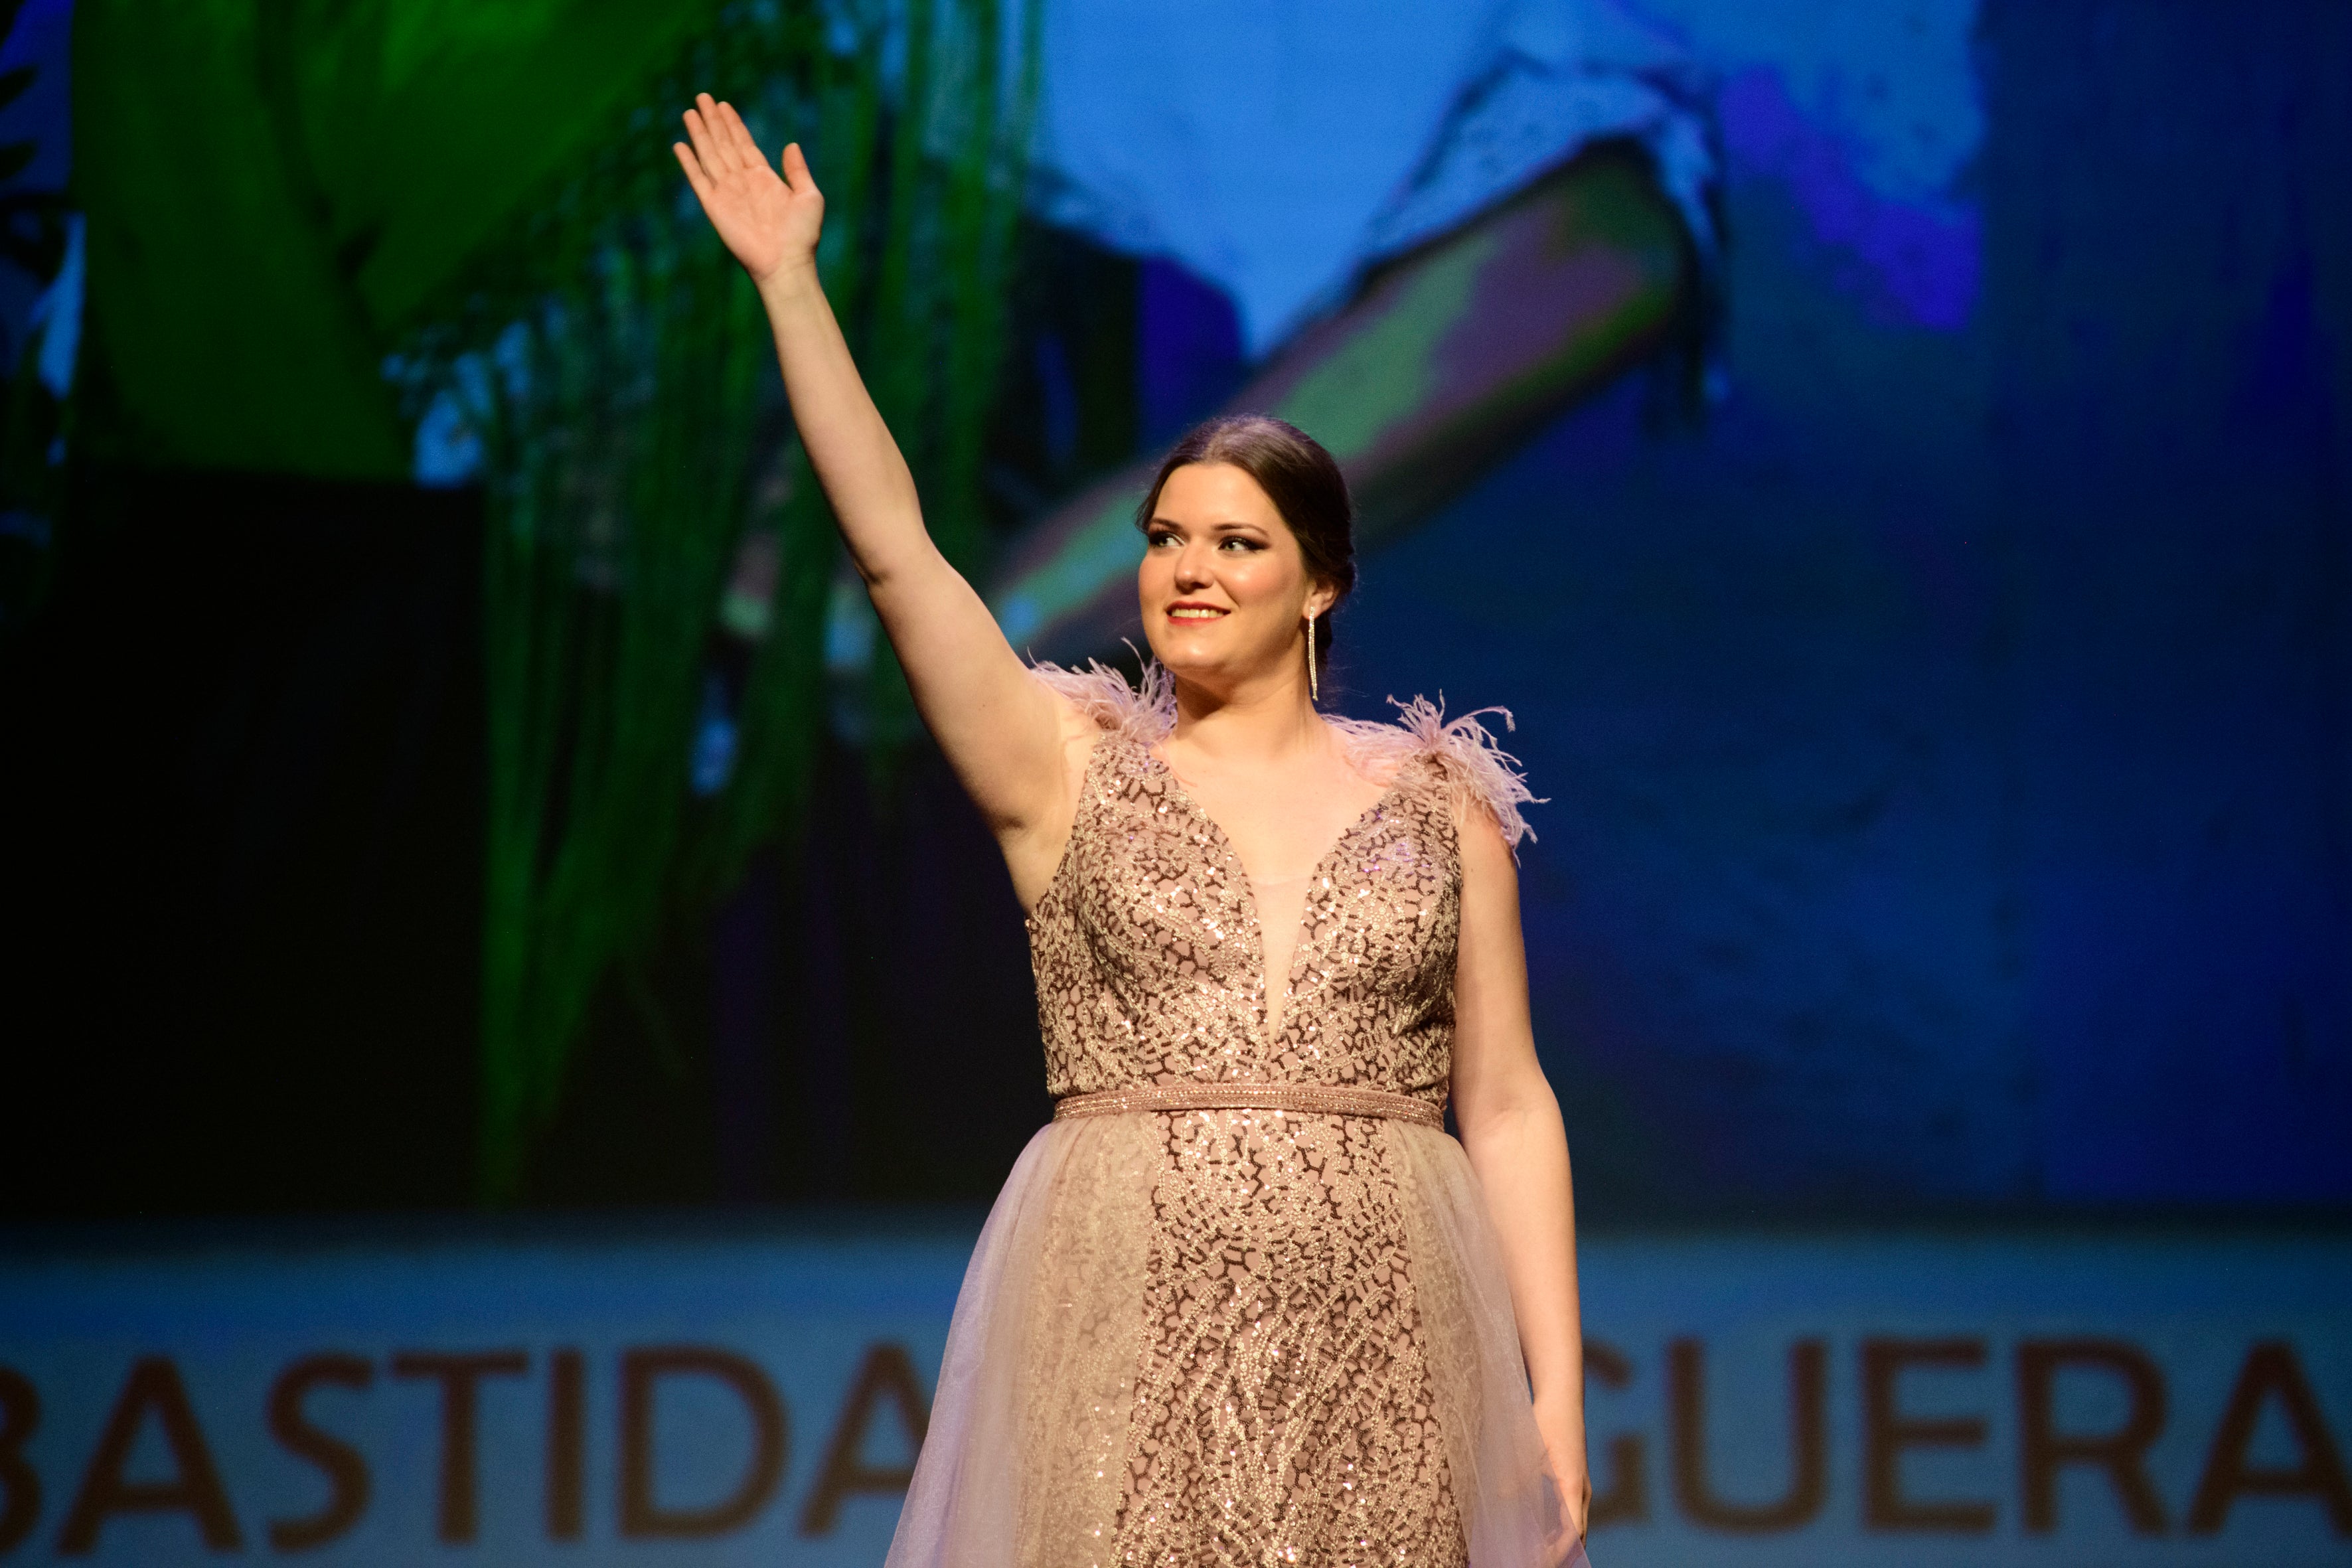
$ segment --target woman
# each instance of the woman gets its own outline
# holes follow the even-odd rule
[[[1478,726],[1415,702],[1394,727],[1324,719],[1313,706],[1330,611],[1354,580],[1347,491],[1328,453],[1288,426],[1258,416],[1212,421],[1170,455],[1143,505],[1139,606],[1157,666],[1138,693],[1114,674],[1027,668],[926,534],[910,474],[853,365],[814,265],[824,205],[797,145],[771,168],[733,109],[703,94],[677,157],[706,212],[765,300],[798,429],[927,724],[998,838],[1029,923],[1055,1119],[1024,1151],[985,1228],[959,1299],[929,1432],[889,1559],[891,1566],[1282,1563],[1544,1568],[1579,1555],[1587,1497],[1570,1164],[1559,1110],[1533,1052],[1512,851],[1528,793]],[[1442,1131],[1449,1088],[1461,1144]]]

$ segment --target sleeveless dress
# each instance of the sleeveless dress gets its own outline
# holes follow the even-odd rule
[[[959,1296],[928,1430],[888,1559],[888,1568],[1544,1567],[1580,1561],[1545,1467],[1497,1246],[1465,1152],[1444,1131],[1461,877],[1456,812],[1485,804],[1516,844],[1527,789],[1473,716],[1450,723],[1418,700],[1396,726],[1339,721],[1360,759],[1393,771],[1386,793],[1334,842],[1312,874],[1280,1019],[1271,1038],[1255,902],[1237,856],[1152,749],[1173,728],[1172,688],[1155,668],[1139,694],[1113,671],[1037,670],[1099,723],[1066,857],[1028,921],[1055,1121],[1031,1141],[991,1213]]]

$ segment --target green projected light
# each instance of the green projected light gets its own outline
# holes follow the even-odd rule
[[[1034,26],[992,0],[647,5],[639,0],[199,0],[163,7],[88,0],[75,16],[77,196],[89,211],[89,344],[105,372],[78,411],[84,452],[103,461],[394,480],[411,476],[412,422],[432,410],[436,437],[478,454],[487,510],[484,572],[488,787],[481,1053],[480,1193],[494,1204],[520,1196],[534,1134],[552,1115],[593,997],[611,979],[643,996],[635,973],[667,917],[723,892],[752,847],[791,823],[821,730],[821,625],[835,549],[828,516],[790,432],[755,297],[686,195],[669,149],[679,110],[704,88],[740,104],[769,150],[803,140],[833,205],[822,265],[880,405],[909,452],[940,544],[967,564],[979,537],[982,426],[995,372],[1034,68]],[[688,769],[708,668],[719,648],[742,668],[741,710],[724,769]],[[756,616],[739,602],[750,579],[771,586]]]

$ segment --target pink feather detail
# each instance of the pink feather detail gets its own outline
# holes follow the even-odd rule
[[[1368,721],[1325,715],[1360,762],[1378,763],[1427,757],[1441,768],[1458,798],[1482,805],[1494,816],[1507,845],[1535,837],[1519,807],[1542,802],[1528,787],[1517,758],[1502,749],[1495,734],[1480,721],[1485,714],[1500,714],[1507,731],[1517,727],[1509,710],[1493,706],[1445,720],[1442,706],[1418,696],[1409,701],[1389,699],[1400,712],[1395,722]],[[1146,745],[1155,745],[1173,731],[1177,714],[1173,678],[1155,661],[1144,665],[1140,688],[1130,686],[1121,673],[1095,660],[1082,670],[1039,661],[1031,668],[1034,676],[1104,729],[1122,733]]]
[[[1484,714],[1499,714],[1507,730],[1517,728],[1510,711],[1495,706],[1467,712],[1448,721],[1441,705],[1418,695],[1409,701],[1388,699],[1399,711],[1397,721],[1385,723],[1325,716],[1363,756],[1377,759],[1426,757],[1441,767],[1458,800],[1482,805],[1494,816],[1507,843],[1513,847],[1535,837],[1519,808],[1524,805],[1544,803],[1528,787],[1517,757],[1503,750],[1496,735],[1480,721]]]
[[[1123,673],[1093,659],[1084,670],[1042,661],[1032,664],[1032,674],[1103,729],[1126,735],[1147,745],[1155,744],[1173,731],[1177,710],[1172,678],[1155,661],[1144,665],[1140,689],[1129,685]]]

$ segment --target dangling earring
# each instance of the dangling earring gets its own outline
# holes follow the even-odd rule
[[[1310,681],[1310,701],[1319,701],[1319,689],[1315,629],[1316,615],[1310,611],[1307,616],[1307,655]]]

